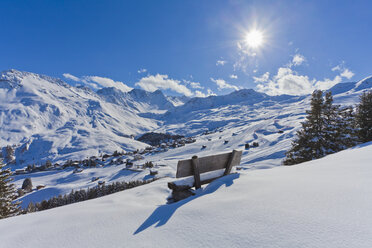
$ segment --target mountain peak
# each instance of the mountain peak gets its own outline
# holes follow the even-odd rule
[[[14,88],[14,87],[23,85],[23,81],[25,78],[42,79],[48,81],[48,82],[57,84],[66,87],[70,88],[71,86],[63,81],[61,79],[52,77],[45,75],[30,72],[15,70],[17,69],[10,69],[8,70],[2,71],[0,74],[0,81],[4,81],[8,82],[8,86],[9,85]],[[32,81],[27,82],[32,84]]]
[[[355,91],[363,90],[364,89],[368,89],[372,88],[372,76],[369,76],[357,82],[355,86]]]

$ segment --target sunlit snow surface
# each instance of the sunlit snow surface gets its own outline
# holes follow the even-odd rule
[[[193,98],[184,104],[174,107],[171,102],[183,100],[166,98],[160,91],[152,93],[136,90],[130,93],[124,93],[112,88],[105,88],[96,93],[86,88],[72,87],[60,80],[35,74],[11,70],[1,74],[0,87],[0,123],[1,145],[20,144],[16,151],[17,164],[10,167],[14,169],[23,168],[28,164],[44,162],[48,159],[63,163],[68,159],[84,159],[90,156],[124,150],[142,149],[148,145],[129,138],[130,134],[137,135],[148,131],[167,132],[195,136],[197,142],[161,153],[145,155],[145,159],[135,162],[139,165],[147,161],[153,161],[159,173],[157,177],[174,177],[177,160],[190,158],[194,155],[203,156],[231,151],[235,149],[243,150],[242,171],[270,168],[280,165],[286,151],[290,147],[291,141],[306,115],[305,111],[309,108],[309,96],[271,96],[246,89],[223,96],[216,96],[205,98]],[[44,189],[27,194],[21,198],[25,207],[29,201],[37,202],[61,194],[66,194],[74,190],[96,186],[97,182],[91,182],[94,176],[107,183],[118,181],[128,181],[150,179],[149,170],[138,172],[123,170],[125,165],[110,165],[110,158],[102,167],[85,169],[82,173],[73,173],[72,169],[39,172],[15,176],[15,184],[20,188],[25,177],[31,177],[34,185],[46,185]],[[371,88],[371,78],[367,78],[359,82],[339,84],[332,88],[336,102],[349,105],[357,103],[359,96],[363,90]],[[244,150],[244,143],[259,142],[259,147]],[[207,135],[201,135],[206,131],[215,131]]]
[[[0,220],[1,247],[7,248],[46,247],[203,247],[326,247],[344,248],[372,246],[372,168],[370,163],[372,151],[372,142],[356,148],[343,151],[321,159],[289,167],[282,166],[268,170],[240,170],[238,174],[233,174],[216,180],[198,191],[196,195],[173,204],[166,204],[166,199],[170,193],[167,187],[168,178],[161,179],[150,184],[96,199],[23,216]]]

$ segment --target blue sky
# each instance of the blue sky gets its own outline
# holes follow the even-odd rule
[[[372,1],[217,1],[177,1],[77,1],[13,1],[1,0],[0,5],[1,54],[0,59],[0,71],[12,68],[60,77],[71,83],[87,84],[94,88],[113,86],[126,90],[136,87],[152,91],[160,88],[169,94],[185,94],[189,96],[204,96],[210,94],[224,94],[240,88],[252,88],[271,94],[307,94],[316,88],[325,89],[339,82],[356,81],[372,74],[371,68],[372,48],[371,15]],[[258,48],[249,47],[244,37],[253,30],[257,30],[262,34],[263,42]]]

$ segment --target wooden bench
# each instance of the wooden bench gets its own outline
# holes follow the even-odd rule
[[[242,151],[233,150],[232,152],[198,158],[197,156],[193,156],[192,159],[178,161],[177,168],[176,178],[185,178],[180,180],[168,183],[168,187],[172,190],[172,197],[173,201],[178,201],[188,197],[194,194],[190,189],[194,187],[197,189],[201,188],[201,185],[209,183],[214,180],[223,176],[230,174],[232,167],[240,164],[242,153]]]

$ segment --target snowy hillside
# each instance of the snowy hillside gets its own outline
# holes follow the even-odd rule
[[[150,184],[100,198],[36,213],[0,220],[0,233],[7,233],[1,237],[1,246],[5,248],[46,247],[203,247],[327,247],[343,248],[356,247],[372,247],[372,215],[370,210],[372,206],[372,169],[370,162],[372,151],[372,142],[356,148],[343,151],[320,159],[289,167],[282,166],[271,170],[240,170],[238,174],[233,174],[217,180],[199,190],[196,195],[177,203],[166,205],[166,199],[170,193],[166,185],[170,178],[164,178]]]

